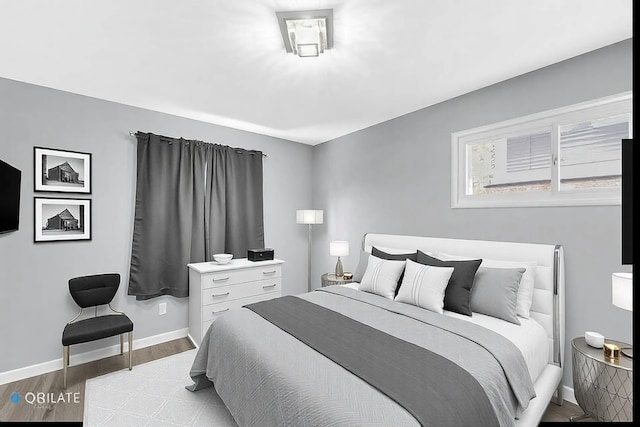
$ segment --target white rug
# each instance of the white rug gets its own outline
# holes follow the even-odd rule
[[[230,413],[213,388],[209,388],[196,392],[186,391],[185,386],[193,383],[188,374],[196,353],[195,349],[136,366],[131,371],[127,369],[86,380],[84,415],[83,426],[98,426],[237,426]]]

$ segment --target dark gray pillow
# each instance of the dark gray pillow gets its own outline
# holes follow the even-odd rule
[[[472,312],[470,306],[470,294],[476,272],[482,261],[481,259],[473,260],[467,260],[445,261],[434,258],[418,250],[417,253],[417,262],[425,265],[429,265],[437,267],[453,267],[454,271],[445,290],[444,309],[466,315],[471,316]]]
[[[359,283],[361,282],[367,267],[368,263],[369,253],[361,249],[358,265],[354,273],[353,278],[354,281]]]
[[[518,291],[521,279],[526,269],[522,268],[506,269],[508,268],[495,268],[481,267],[477,270],[471,293],[470,301],[472,311],[501,319],[519,325],[521,324],[516,313],[516,304]]]
[[[372,250],[371,255],[385,260],[402,261],[409,259],[417,263],[417,252],[397,254],[393,254],[385,252],[379,249],[372,245]],[[395,290],[395,296],[397,296],[403,280],[404,274],[404,270],[403,270],[398,280],[398,285]]]

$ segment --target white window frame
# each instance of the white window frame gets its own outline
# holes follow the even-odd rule
[[[630,131],[629,138],[632,138],[632,91],[619,94],[496,123],[453,133],[451,137],[452,157],[452,169],[451,208],[529,207],[536,206],[621,205],[621,188],[611,189],[567,190],[559,191],[560,184],[558,154],[559,147],[558,128],[564,125],[613,115],[630,114]],[[545,191],[466,195],[467,163],[466,148],[468,144],[517,135],[548,127],[552,127],[551,148],[551,191]]]

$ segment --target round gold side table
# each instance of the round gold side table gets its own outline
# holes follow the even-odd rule
[[[354,282],[353,281],[353,279],[345,279],[341,276],[336,276],[335,273],[326,273],[321,276],[321,283],[322,287],[334,285],[341,285]]]
[[[579,337],[572,340],[572,362],[573,384],[575,396],[578,403],[585,415],[571,417],[572,422],[588,416],[597,421],[613,421],[628,422],[632,421],[633,393],[633,369],[632,365],[633,359],[629,358],[621,353],[618,360],[605,358],[603,349],[594,348],[588,345],[583,337]],[[614,344],[621,348],[631,346],[628,344],[613,340],[606,339],[605,343]]]

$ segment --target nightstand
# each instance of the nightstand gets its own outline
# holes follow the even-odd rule
[[[597,421],[617,421],[628,422],[632,421],[633,391],[632,370],[632,359],[621,354],[617,361],[605,358],[603,349],[594,348],[586,344],[584,337],[580,337],[572,339],[572,353],[573,383],[575,396],[579,405],[586,415],[570,417],[572,421],[584,418],[588,416]],[[629,344],[617,341],[606,339],[605,343],[614,344],[620,347],[629,347]]]
[[[341,285],[351,283],[353,282],[353,279],[345,279],[341,276],[337,276],[333,273],[326,273],[321,276],[321,281],[322,287],[324,287],[334,285]]]

